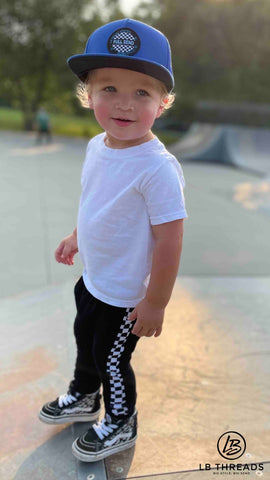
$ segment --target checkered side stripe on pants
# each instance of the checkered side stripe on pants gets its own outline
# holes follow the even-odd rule
[[[125,397],[126,397],[124,385],[119,366],[121,355],[124,350],[124,345],[134,324],[127,319],[129,312],[131,309],[127,307],[125,316],[123,318],[123,322],[120,327],[120,330],[108,357],[106,372],[110,374],[110,381],[111,391],[110,400],[111,410],[114,415],[128,415],[128,410],[125,404],[126,402]]]

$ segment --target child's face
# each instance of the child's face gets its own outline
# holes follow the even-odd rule
[[[115,148],[124,148],[142,143],[153,138],[151,128],[156,118],[160,116],[164,108],[161,104],[165,95],[159,82],[150,76],[137,72],[125,69],[113,68],[101,68],[91,72],[90,80],[89,105],[94,111],[96,119],[100,125],[106,132],[106,145]]]

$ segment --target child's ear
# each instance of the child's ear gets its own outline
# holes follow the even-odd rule
[[[88,94],[88,100],[89,108],[92,109],[93,109],[93,101],[91,95]]]
[[[158,108],[156,118],[159,118],[162,114],[164,110],[164,106],[162,103]]]
[[[156,118],[159,118],[162,114],[163,113],[166,106],[169,100],[169,97],[167,95],[163,95],[162,99],[161,97],[161,102],[158,108],[157,114]]]

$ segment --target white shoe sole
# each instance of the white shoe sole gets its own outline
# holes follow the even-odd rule
[[[101,409],[99,409],[99,410],[91,414],[87,413],[84,415],[68,415],[59,417],[55,417],[47,415],[41,411],[39,413],[39,419],[43,422],[49,424],[54,424],[52,425],[59,424],[69,423],[80,422],[87,422],[96,421],[99,417]]]
[[[72,452],[75,457],[80,460],[84,462],[93,462],[101,460],[109,456],[125,450],[130,448],[135,444],[137,437],[137,436],[131,440],[122,444],[123,445],[117,445],[113,447],[108,447],[107,449],[100,453],[86,453],[79,448],[76,443],[77,439],[73,442],[72,447]]]

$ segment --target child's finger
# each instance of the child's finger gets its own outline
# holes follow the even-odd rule
[[[160,328],[157,328],[155,333],[154,336],[154,337],[158,337],[161,333],[162,331],[162,327],[158,327]]]
[[[132,312],[129,314],[127,319],[129,320],[127,321],[132,321],[136,320],[137,316],[137,312],[135,307]]]
[[[60,262],[62,257],[64,246],[62,242],[61,242],[57,249],[56,248],[55,255],[55,259],[59,262]]]
[[[68,258],[68,263],[69,265],[73,265],[74,264],[73,259],[73,255],[69,255]]]
[[[70,255],[70,250],[66,245],[63,250],[62,255],[63,258],[68,259],[68,258]]]
[[[152,337],[156,330],[154,329],[150,329],[147,333],[146,335],[145,333],[145,336],[150,337]]]
[[[141,336],[143,331],[143,326],[137,321],[134,326],[132,330],[132,334],[139,336]]]

